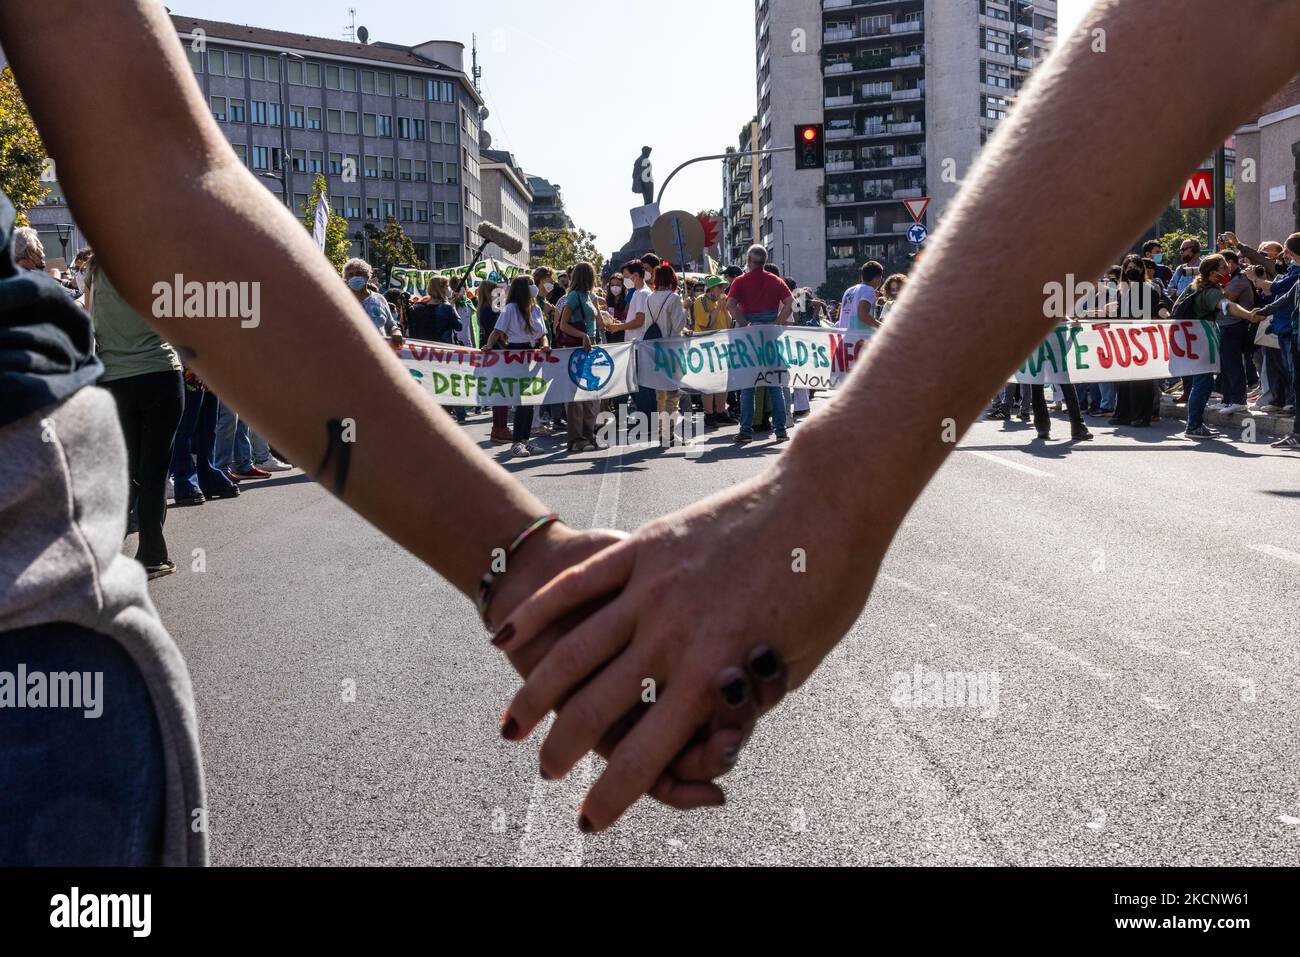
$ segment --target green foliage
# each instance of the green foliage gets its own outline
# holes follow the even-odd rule
[[[50,190],[41,184],[41,177],[46,165],[46,152],[34,122],[27,109],[11,69],[6,66],[0,73],[0,190],[6,194],[17,211],[17,225],[27,225],[26,211],[40,202]]]
[[[369,243],[369,260],[376,273],[386,284],[391,268],[398,266],[413,266],[426,267],[424,261],[419,258],[414,243],[405,233],[401,225],[396,219],[389,217],[381,231],[371,236]]]
[[[596,236],[585,230],[564,230],[542,229],[532,235],[532,242],[542,246],[542,255],[531,257],[530,268],[548,266],[557,271],[563,271],[582,261],[591,263],[599,277],[606,261],[596,248]]]
[[[346,218],[337,215],[331,208],[327,225],[324,253],[336,270],[341,273],[346,260],[350,257],[351,243],[347,233],[348,225]],[[302,210],[304,225],[310,234],[314,232],[316,207],[320,196],[326,192],[327,184],[324,175],[316,174],[313,187]]]

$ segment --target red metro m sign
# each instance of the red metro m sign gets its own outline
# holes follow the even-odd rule
[[[1194,174],[1186,183],[1180,196],[1180,209],[1201,208],[1211,208],[1214,204],[1214,181],[1212,171],[1202,170]]]

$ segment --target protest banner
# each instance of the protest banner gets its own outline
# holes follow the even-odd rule
[[[631,393],[635,388],[633,344],[611,344],[587,350],[579,349],[496,350],[485,352],[465,347],[409,340],[394,349],[412,377],[424,387],[441,406],[533,406],[610,398]]]
[[[865,352],[866,345],[874,330],[847,330],[769,325],[754,325],[704,335],[637,342],[636,384],[660,390],[681,390],[710,394],[767,386],[826,390],[838,387]]]
[[[442,277],[454,280],[464,278],[465,267],[453,267],[445,269],[422,269],[417,267],[397,266],[391,270],[390,277],[392,285],[411,295],[413,302],[419,303],[429,300],[428,287],[431,277]],[[503,283],[529,272],[522,267],[501,263],[495,260],[488,259],[479,262],[472,272],[470,279],[470,289],[495,275]]]
[[[1219,334],[1216,322],[1204,320],[1129,322],[1090,321],[1062,324],[1056,328],[1015,374],[1014,381],[1025,384],[1082,384],[1164,379],[1219,371]]]

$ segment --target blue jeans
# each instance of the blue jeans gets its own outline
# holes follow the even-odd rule
[[[171,467],[175,497],[180,498],[193,498],[202,493],[215,493],[228,489],[233,483],[214,466],[215,428],[219,402],[215,394],[201,389],[187,388],[185,405],[174,443]]]
[[[112,639],[74,624],[51,624],[0,633],[0,670],[14,675],[23,664],[29,677],[36,673],[77,672],[102,675],[97,704],[102,710],[98,717],[88,717],[85,699],[80,707],[0,708],[0,867],[25,866],[95,867],[156,865],[160,860],[164,820],[164,750],[149,690],[129,654]]]
[[[1279,391],[1280,405],[1295,405],[1297,396],[1296,381],[1297,359],[1296,354],[1297,340],[1294,333],[1278,334],[1280,357],[1283,369],[1287,382],[1284,397]]]
[[[1076,386],[1078,402],[1083,410],[1099,408],[1102,400],[1102,392],[1098,383],[1082,384]]]
[[[1188,430],[1195,430],[1204,425],[1204,414],[1212,389],[1216,377],[1216,373],[1204,373],[1190,376],[1191,383],[1187,406],[1188,412]]]
[[[232,407],[221,401],[216,428],[216,448],[214,456],[214,465],[222,471],[244,471],[257,462],[263,461],[270,456],[269,445],[254,432]]]
[[[1100,407],[1105,410],[1112,412],[1114,411],[1117,397],[1115,384],[1110,383],[1102,383],[1100,386]]]
[[[771,408],[773,429],[777,436],[784,436],[787,432],[787,410],[784,389],[780,387],[764,386]],[[755,400],[756,388],[742,389],[740,398],[741,416],[738,434],[752,438],[755,409]]]

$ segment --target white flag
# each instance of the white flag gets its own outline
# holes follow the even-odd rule
[[[326,242],[326,237],[330,211],[326,194],[322,193],[319,198],[316,210],[313,231],[313,238],[319,247],[324,250]]]

